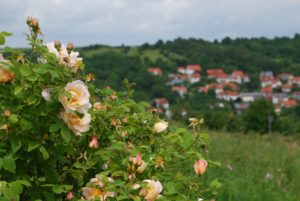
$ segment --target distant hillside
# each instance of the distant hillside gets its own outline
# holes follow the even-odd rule
[[[215,41],[211,42],[200,39],[185,39],[179,38],[172,41],[165,41],[160,40],[151,45],[146,43],[140,46],[136,46],[132,47],[128,46],[112,47],[100,45],[95,45],[79,49],[85,61],[87,72],[91,72],[96,74],[96,84],[103,86],[109,85],[115,89],[120,89],[124,88],[123,82],[126,77],[130,82],[136,83],[135,92],[135,99],[139,101],[151,101],[156,98],[165,98],[169,101],[172,112],[175,118],[183,115],[194,116],[207,113],[216,107],[222,107],[217,109],[216,114],[206,114],[206,119],[224,116],[224,119],[236,117],[232,110],[234,101],[220,102],[216,99],[215,94],[210,92],[206,94],[198,92],[199,88],[212,82],[211,79],[207,79],[206,70],[215,68],[222,69],[226,75],[230,75],[235,71],[241,71],[247,74],[251,81],[247,83],[238,86],[240,92],[261,92],[261,85],[259,76],[262,71],[270,71],[276,76],[282,73],[290,73],[296,76],[300,76],[300,34],[295,34],[292,38],[284,37],[271,39],[263,38],[241,38],[235,39],[225,38],[220,41]],[[170,81],[172,74],[177,73],[177,67],[190,65],[191,64],[197,64],[202,67],[201,74],[201,82],[184,83],[179,84],[187,88],[173,88],[167,85]],[[148,72],[149,67],[156,67],[160,68],[162,76],[155,76]],[[183,99],[176,90],[188,90]],[[283,89],[274,89],[273,92],[279,92]],[[236,94],[229,91],[227,94],[232,96]],[[211,125],[215,125],[215,122],[210,122]],[[293,121],[299,119],[293,117]],[[269,90],[268,87],[262,90]],[[300,89],[297,85],[295,89]],[[213,87],[219,87],[217,84]]]

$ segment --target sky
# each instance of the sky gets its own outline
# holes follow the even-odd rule
[[[12,32],[13,36],[9,39],[7,45],[14,47],[26,47],[25,37],[23,33],[27,32],[26,21],[27,16],[38,17],[45,41],[49,42],[57,39],[64,43],[72,42],[77,46],[85,46],[95,44],[105,44],[115,46],[123,44],[128,45],[139,45],[146,42],[153,43],[160,39],[165,40],[172,40],[179,37],[186,38],[201,38],[207,40],[221,39],[227,36],[232,38],[241,37],[265,37],[272,38],[278,36],[292,36],[296,33],[300,33],[300,0],[0,0],[0,31],[5,31]]]

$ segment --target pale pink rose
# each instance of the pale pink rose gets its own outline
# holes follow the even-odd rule
[[[153,129],[156,133],[160,133],[166,130],[168,126],[168,122],[162,120],[154,124],[154,128]]]
[[[90,129],[91,116],[89,113],[85,113],[83,117],[81,119],[76,113],[68,111],[65,111],[61,113],[61,116],[64,121],[65,121],[69,129],[72,130],[75,135],[81,135],[81,133],[86,132]]]
[[[197,159],[194,165],[194,169],[196,174],[199,175],[203,175],[205,172],[208,164],[206,160],[202,159],[199,159],[198,161]]]
[[[76,111],[80,113],[86,113],[89,109],[91,106],[90,101],[89,103],[90,94],[86,85],[80,80],[75,81],[67,84],[65,88],[65,92],[69,93],[70,97],[67,97],[64,93],[60,94],[59,99],[63,106],[67,111]]]
[[[160,193],[161,193],[163,189],[162,185],[159,181],[149,180],[144,180],[144,182],[147,182],[147,187],[145,195],[145,199],[148,201],[152,201],[156,200],[161,196]],[[144,194],[144,192],[141,192],[139,193]]]

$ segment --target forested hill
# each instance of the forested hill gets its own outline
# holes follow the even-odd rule
[[[200,39],[185,39],[179,38],[172,41],[165,42],[161,40],[152,45],[146,43],[140,46],[133,47],[127,46],[113,47],[96,45],[85,47],[80,50],[85,60],[87,71],[95,73],[97,78],[97,83],[102,86],[109,85],[116,89],[120,89],[123,85],[123,81],[126,77],[132,82],[137,83],[136,92],[136,98],[140,100],[149,100],[153,98],[162,96],[167,97],[172,100],[173,93],[166,87],[169,73],[175,72],[178,66],[185,66],[189,64],[200,64],[203,68],[201,75],[205,69],[214,68],[223,68],[225,72],[229,72],[239,69],[248,73],[252,82],[248,85],[249,90],[255,89],[259,86],[258,79],[259,72],[263,70],[271,70],[276,74],[282,72],[289,72],[300,76],[300,34],[295,34],[294,38],[282,37],[271,39],[263,38],[241,38],[235,39],[225,38],[221,41],[217,41],[211,42]],[[164,76],[158,77],[153,76],[147,72],[148,67],[161,67]]]

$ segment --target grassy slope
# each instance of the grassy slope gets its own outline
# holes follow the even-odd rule
[[[254,134],[252,135],[217,133],[212,132],[210,140],[210,157],[214,160],[222,162],[222,168],[218,169],[210,169],[207,174],[213,177],[219,176],[224,183],[216,200],[227,201],[245,201],[249,200],[254,201],[300,201],[300,139],[280,136],[263,136]],[[233,166],[230,172],[228,165]],[[272,176],[266,179],[269,172]]]
[[[162,55],[159,49],[151,49],[145,50],[141,52],[138,52],[138,48],[136,47],[130,47],[129,51],[128,51],[127,55],[132,56],[139,56],[142,58],[148,57],[151,61],[154,61],[160,58],[161,59],[165,61],[170,61],[170,59],[183,59],[184,57],[180,55],[173,52],[168,52],[168,56],[164,56],[163,53]],[[106,52],[112,51],[113,52],[121,53],[125,54],[124,53],[120,47],[99,47],[99,48],[92,50],[85,50],[81,52],[86,56],[89,57],[96,54],[100,54]]]

